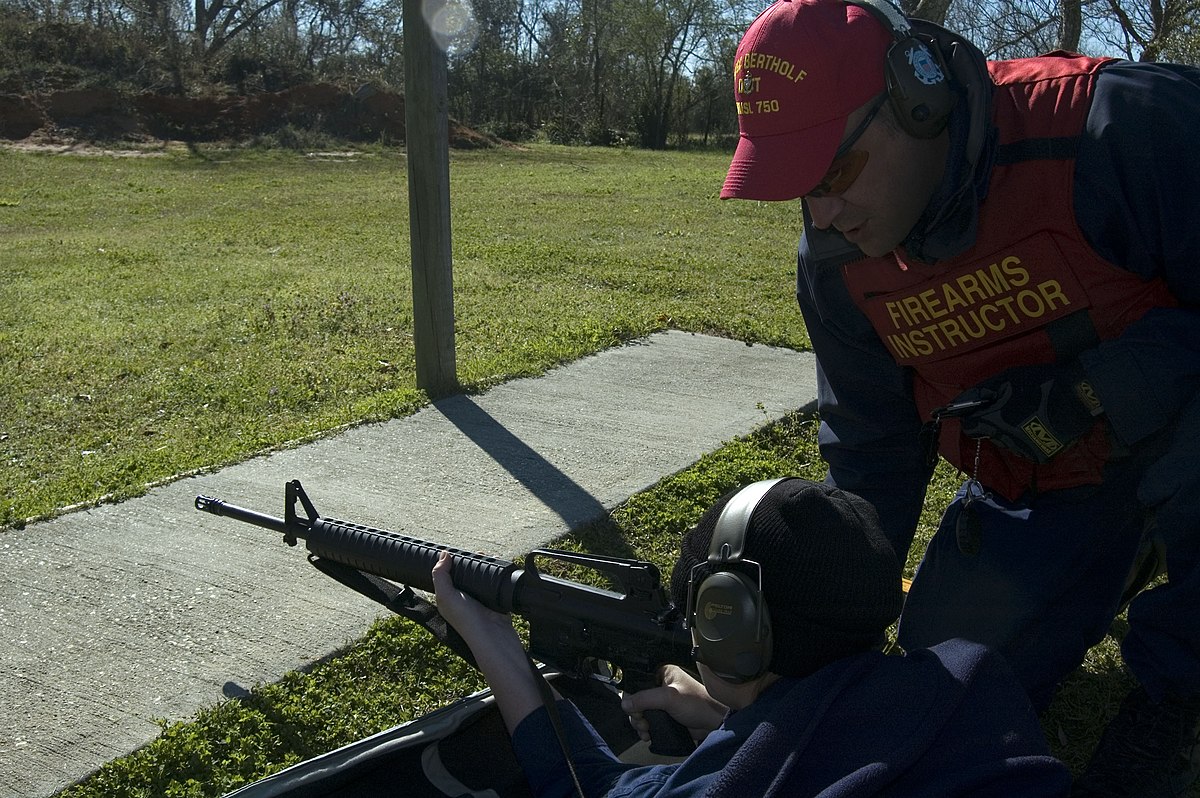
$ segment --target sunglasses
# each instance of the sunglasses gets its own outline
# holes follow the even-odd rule
[[[869,152],[862,150],[852,150],[853,146],[863,134],[887,99],[887,93],[879,95],[866,116],[838,148],[831,165],[819,183],[804,196],[811,198],[840,195],[850,188],[864,169],[869,157]]]

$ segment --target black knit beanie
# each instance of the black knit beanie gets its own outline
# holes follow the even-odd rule
[[[902,606],[901,567],[893,549],[884,536],[873,507],[859,496],[825,485],[793,477],[770,488],[751,515],[742,558],[761,564],[763,599],[769,611],[773,633],[772,658],[768,670],[784,676],[803,677],[838,659],[868,650],[881,642],[883,633],[898,617]],[[671,581],[672,598],[678,608],[686,605],[691,568],[707,561],[708,549],[719,514],[737,491],[724,495],[683,538]],[[708,574],[707,566],[698,570],[697,580]]]

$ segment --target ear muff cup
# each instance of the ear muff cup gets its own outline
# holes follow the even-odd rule
[[[720,571],[704,578],[696,590],[694,628],[699,661],[723,679],[735,682],[747,681],[764,673],[769,666],[772,641],[769,614],[757,585],[746,574],[730,571]]]
[[[693,635],[695,659],[721,678],[734,683],[742,683],[758,677],[768,670],[771,658],[772,636],[769,615],[761,592],[761,568],[759,564],[742,556],[751,518],[763,498],[775,486],[789,477],[752,483],[734,494],[726,504],[716,521],[706,562],[695,565],[690,575],[686,618]]]
[[[938,45],[930,38],[915,35],[900,9],[886,0],[846,0],[849,5],[854,5],[868,11],[890,32],[894,40],[885,57],[885,81],[893,114],[901,128],[916,138],[931,138],[939,134],[946,126],[956,101],[949,79],[949,73]]]
[[[893,114],[901,128],[914,137],[924,139],[933,138],[946,127],[955,102],[955,97],[949,86],[945,65],[936,47],[915,37],[910,37],[894,44],[887,53],[886,80]]]

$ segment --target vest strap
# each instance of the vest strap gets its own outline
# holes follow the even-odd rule
[[[1050,322],[1045,329],[1056,357],[1056,362],[1062,363],[1074,360],[1084,351],[1099,345],[1100,339],[1092,319],[1087,310],[1080,310]]]
[[[1078,137],[1053,137],[1024,139],[1001,145],[997,149],[995,164],[1000,167],[1024,161],[1039,160],[1066,160],[1075,158],[1078,146]]]

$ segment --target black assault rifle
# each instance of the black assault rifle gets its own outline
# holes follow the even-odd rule
[[[658,569],[650,562],[538,548],[526,555],[524,570],[515,563],[392,532],[320,516],[297,479],[285,484],[285,517],[278,518],[205,496],[196,496],[196,509],[281,532],[285,542],[294,547],[303,538],[312,564],[350,586],[356,586],[343,576],[347,570],[392,581],[422,591],[433,592],[431,571],[442,549],[453,554],[452,583],[491,610],[520,615],[529,623],[529,655],[572,676],[590,677],[605,674],[623,689],[633,692],[656,685],[656,668],[665,662],[691,666],[691,642],[678,614],[663,590]],[[695,747],[687,731],[662,711],[646,715],[651,724],[652,752],[669,755],[685,755]],[[608,576],[622,592],[610,591],[543,574],[536,568],[539,557],[589,568]],[[297,514],[297,503],[303,506],[304,516]]]

